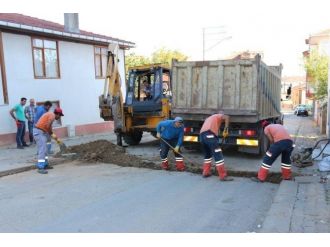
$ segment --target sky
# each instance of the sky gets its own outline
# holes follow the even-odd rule
[[[245,50],[256,51],[262,51],[264,55],[264,61],[269,65],[283,65],[283,75],[288,76],[304,75],[302,56],[302,52],[308,49],[305,40],[310,35],[326,29],[330,29],[330,2],[323,0],[285,0],[270,1],[266,0],[201,0],[197,1],[167,0],[160,1],[154,0],[114,0],[102,1],[98,0],[88,1],[69,0],[45,1],[36,0],[24,1],[12,0],[1,6],[3,12],[12,12],[24,14],[64,24],[63,13],[79,13],[80,29],[131,41],[136,43],[136,47],[129,52],[147,56],[157,49],[164,47],[181,51],[188,56],[190,60],[203,60],[203,28],[205,28],[205,60],[222,59],[236,52]]]

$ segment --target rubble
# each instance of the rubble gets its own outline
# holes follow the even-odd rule
[[[104,140],[99,140],[87,143],[68,147],[65,153],[77,153],[72,159],[77,159],[83,161],[80,165],[86,164],[86,162],[93,163],[108,163],[117,165],[125,167],[133,167],[153,169],[160,170],[160,160],[157,156],[155,160],[148,160],[138,156],[128,154],[125,152],[125,148],[116,145],[108,141]],[[235,177],[244,177],[248,178],[257,176],[257,172],[239,171],[232,170],[228,170],[228,175]],[[192,164],[187,161],[186,164],[186,172],[189,172],[197,174],[202,174],[202,167],[195,164]],[[280,183],[282,179],[280,173],[270,173],[267,178],[267,182],[276,183]],[[171,151],[169,157],[170,164],[171,166],[170,171],[176,171],[174,163],[174,158]],[[212,175],[218,176],[214,168],[212,170]],[[64,155],[59,153],[56,155]]]

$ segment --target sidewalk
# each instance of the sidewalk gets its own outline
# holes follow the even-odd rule
[[[35,144],[31,146],[23,149],[17,149],[15,144],[8,146],[0,146],[0,177],[6,175],[24,171],[35,168],[37,148]],[[102,139],[107,140],[111,142],[116,143],[116,135],[113,133],[103,133],[101,134],[88,135],[82,136],[69,137],[63,139],[64,143],[68,146],[78,145],[84,143]],[[52,141],[52,150],[56,153],[60,151],[58,145]],[[55,159],[50,156],[50,160]]]

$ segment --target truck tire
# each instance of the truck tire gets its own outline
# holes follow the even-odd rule
[[[267,137],[263,132],[263,130],[261,134],[260,140],[259,155],[262,156],[265,154],[268,149],[270,145],[269,141]]]
[[[142,138],[143,132],[141,131],[135,131],[133,132],[128,134],[124,134],[123,137],[124,141],[129,145],[138,145],[140,142]]]

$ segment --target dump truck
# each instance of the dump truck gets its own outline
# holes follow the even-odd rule
[[[238,146],[238,151],[257,154],[265,152],[269,145],[268,140],[264,134],[261,125],[261,120],[267,120],[272,123],[283,123],[283,118],[280,111],[280,100],[281,78],[282,65],[276,66],[267,66],[261,59],[260,54],[251,59],[236,59],[212,61],[188,61],[180,62],[173,59],[171,71],[171,80],[173,97],[171,105],[171,117],[181,116],[184,120],[185,129],[184,140],[185,145],[199,142],[199,133],[205,119],[212,114],[217,113],[221,111],[225,114],[230,116],[229,137],[224,140],[220,139],[224,146]],[[220,138],[222,131],[220,130]]]

